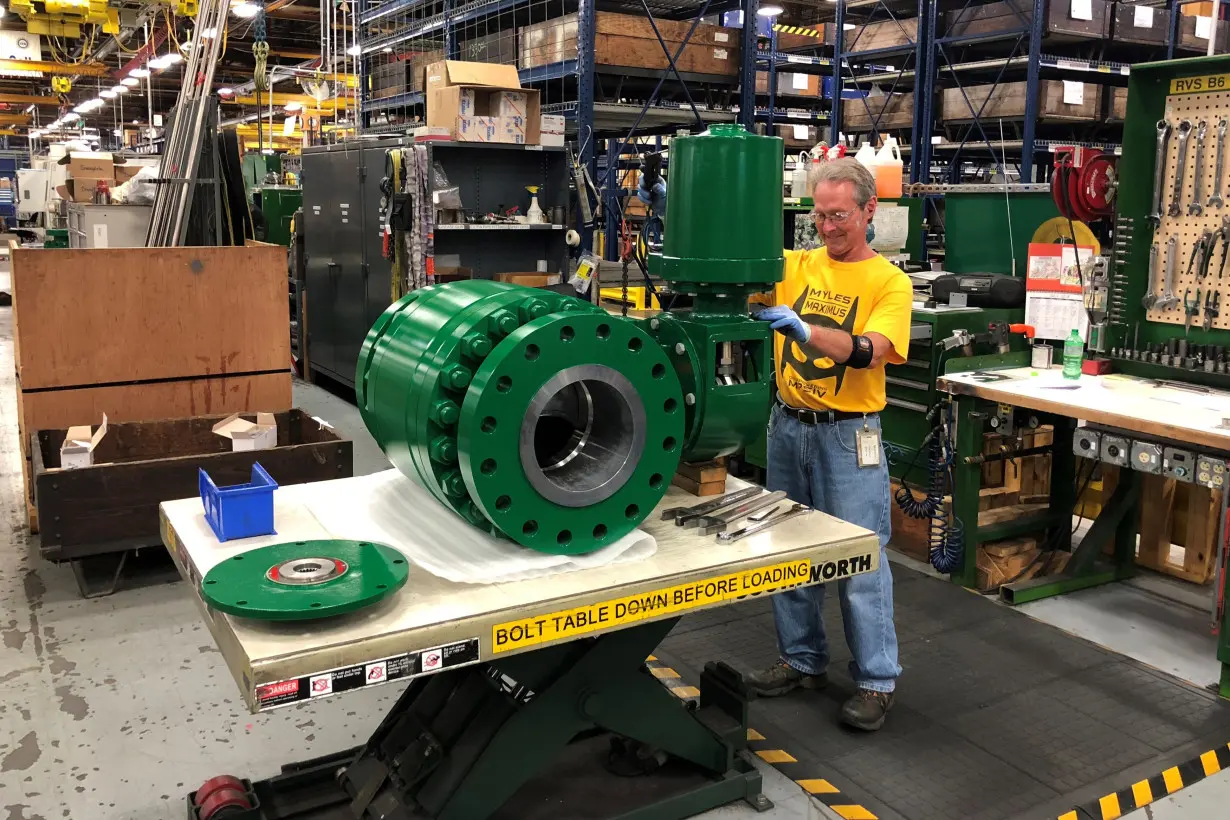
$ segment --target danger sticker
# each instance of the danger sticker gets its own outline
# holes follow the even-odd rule
[[[869,553],[853,558],[814,564],[807,559],[772,565],[596,603],[564,611],[497,624],[492,630],[492,653],[496,654],[547,642],[573,638],[593,632],[609,630],[642,620],[652,620],[737,599],[850,576],[873,569],[873,556]]]
[[[256,699],[260,711],[293,703],[441,671],[477,662],[479,658],[479,638],[467,640],[423,651],[404,654],[322,672],[296,679],[258,686],[256,692]]]

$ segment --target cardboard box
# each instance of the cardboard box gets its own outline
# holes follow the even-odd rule
[[[539,145],[541,113],[538,90],[522,89],[516,66],[454,61],[441,61],[426,67],[426,81],[428,89],[427,122],[428,127],[447,128],[455,140],[481,142],[522,142],[499,121],[498,105],[509,105],[508,92],[515,92],[514,101],[524,97],[524,144]]]
[[[56,186],[56,192],[64,200],[75,202],[93,203],[98,185],[101,181],[109,186],[113,183],[113,179],[75,178],[66,179],[64,184]]]
[[[60,468],[65,469],[75,469],[93,466],[93,453],[107,432],[107,417],[104,412],[101,425],[91,435],[91,426],[83,425],[69,427],[60,449]]]
[[[526,124],[524,116],[501,116],[496,118],[497,122],[496,131],[496,141],[501,143],[520,144],[525,144],[526,136]]]
[[[820,76],[813,74],[807,74],[782,71],[777,74],[776,96],[787,96],[806,97],[813,98],[820,96]],[[759,71],[756,77],[756,93],[761,94],[769,94],[769,79],[767,71]]]
[[[245,419],[238,413],[233,414],[213,425],[212,430],[214,434],[231,440],[233,452],[273,449],[277,444],[277,429],[276,418],[273,413],[259,412],[255,422]]]
[[[112,155],[106,152],[72,152],[59,159],[58,164],[67,166],[67,176],[76,179],[114,179],[114,161]]]
[[[491,94],[491,101],[494,115],[503,118],[520,118],[523,123],[526,115],[527,98],[525,92],[501,91]]]
[[[565,143],[565,128],[566,122],[564,117],[560,115],[541,115],[540,120],[540,145],[562,147]]]

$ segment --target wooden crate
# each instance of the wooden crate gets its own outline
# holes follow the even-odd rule
[[[1142,475],[1141,502],[1140,536],[1136,560],[1138,564],[1158,572],[1198,584],[1205,584],[1213,577],[1217,552],[1216,542],[1222,498],[1222,492],[1153,475]]]
[[[1154,8],[1135,3],[1115,2],[1113,11],[1112,38],[1116,42],[1152,45],[1164,45],[1169,41],[1170,11],[1164,8]]]
[[[801,51],[810,48],[815,48],[821,45],[834,45],[835,24],[830,23],[811,23],[806,28],[820,32],[821,36],[809,34],[799,34],[778,30],[777,35],[777,46],[779,52]]]
[[[913,45],[917,43],[919,28],[919,18],[904,18],[866,24],[845,32],[843,47],[846,52],[862,52]]]
[[[92,249],[16,249],[12,254],[14,349],[18,379],[18,426],[30,529],[38,529],[32,486],[30,436],[36,431],[99,423],[104,412],[112,423],[248,411],[284,411],[291,407],[290,357],[284,248],[264,244],[247,247]]]
[[[880,96],[869,96],[863,99],[843,100],[842,111],[843,129],[848,132],[861,132],[913,127],[914,117],[914,92],[884,94]]]
[[[1033,14],[1033,0],[1005,0],[1001,2],[978,5],[969,5],[947,12],[944,18],[945,36],[1000,35],[1030,25]],[[1051,0],[1047,4],[1044,36],[1050,41],[1104,39],[1110,36],[1111,4],[1106,0],[1091,0],[1092,20],[1076,19],[1071,14],[1071,0]]]
[[[1186,12],[1179,22],[1179,36],[1176,46],[1178,50],[1203,54],[1207,51],[1208,39],[1197,37],[1197,16],[1189,15]],[[1230,50],[1230,28],[1224,20],[1218,27],[1215,53],[1225,53]]]
[[[435,62],[445,59],[444,51],[436,50],[407,55],[399,55],[382,65],[373,67],[369,74],[369,86],[372,98],[378,99],[396,96],[404,93],[423,91],[425,87],[425,71],[427,66]]]
[[[998,119],[1023,119],[1025,115],[1027,82],[1013,82],[944,89],[942,93],[941,110],[942,121],[947,124],[971,123],[977,117],[984,121]],[[1101,86],[1083,82],[1082,102],[1078,104],[1064,102],[1064,80],[1040,80],[1039,85],[1039,119],[1050,121],[1091,122],[1098,119],[1101,101]]]
[[[598,11],[595,21],[594,61],[596,65],[662,70],[669,67],[669,61],[647,18]],[[718,75],[735,75],[739,69],[740,30],[699,23],[676,62],[679,71]],[[518,68],[525,69],[576,59],[578,23],[576,13],[521,28]],[[683,42],[691,25],[690,21],[655,20],[659,31],[666,44],[677,46]]]
[[[94,453],[94,466],[69,470],[60,469],[60,448],[66,429],[38,430],[31,440],[36,505],[44,525],[41,540],[42,555],[52,560],[65,560],[160,544],[158,503],[198,495],[198,468],[206,470],[219,486],[248,483],[252,464],[258,461],[280,486],[353,476],[351,441],[343,440],[301,410],[276,413],[278,440],[276,448],[258,451],[232,452],[230,441],[212,432],[212,428],[224,415],[143,422],[111,423]]]
[[[1103,101],[1102,118],[1109,121],[1123,121],[1126,117],[1128,94],[1128,89],[1106,86],[1103,89]]]
[[[821,78],[814,74],[796,73],[785,70],[777,71],[777,83],[776,96],[781,97],[797,97],[814,99],[821,96],[822,87]],[[769,79],[767,71],[758,71],[756,77],[756,91],[760,94],[769,94]]]

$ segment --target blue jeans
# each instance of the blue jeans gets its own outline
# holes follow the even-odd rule
[[[879,569],[837,581],[846,641],[853,657],[848,670],[859,688],[892,693],[901,670],[893,615],[892,576],[885,549],[890,537],[890,486],[887,464],[882,452],[879,467],[860,468],[857,463],[855,435],[865,424],[862,418],[810,425],[803,424],[775,406],[770,417],[767,452],[767,488],[786,491],[789,498],[876,533],[880,543]],[[772,598],[779,646],[784,663],[805,674],[824,673],[830,657],[822,614],[826,584],[784,591]],[[867,416],[868,427],[880,430],[879,417]]]

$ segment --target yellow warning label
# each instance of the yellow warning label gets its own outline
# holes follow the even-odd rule
[[[549,614],[493,625],[492,652],[499,653],[555,640],[575,638],[589,633],[609,630],[641,620],[657,618],[753,594],[780,590],[809,582],[813,569],[809,559],[801,559],[623,597]],[[859,562],[858,558],[845,560],[840,563]],[[867,569],[870,570],[870,556],[866,556]],[[848,568],[846,574],[854,574]]]
[[[1186,94],[1230,90],[1230,74],[1211,75],[1188,77],[1171,79],[1169,94]]]

